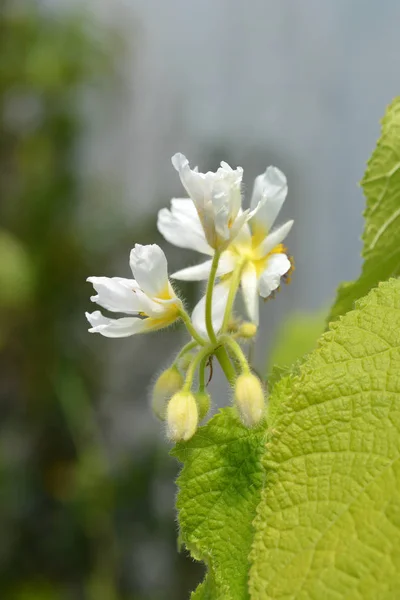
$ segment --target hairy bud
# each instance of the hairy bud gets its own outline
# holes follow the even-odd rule
[[[167,404],[173,395],[181,389],[184,383],[184,379],[176,366],[172,366],[161,374],[155,383],[152,394],[152,408],[154,413],[159,419],[165,421],[167,409]]]
[[[248,322],[243,322],[238,329],[238,333],[239,337],[246,339],[250,339],[254,337],[256,335],[257,331],[257,327],[254,323]]]
[[[243,373],[237,378],[234,391],[234,400],[242,421],[245,426],[250,428],[257,425],[262,419],[265,406],[264,392],[260,381],[256,376],[251,373]]]
[[[191,392],[178,392],[170,400],[167,407],[167,416],[168,438],[176,442],[189,440],[194,434],[197,428],[199,415],[195,397]]]
[[[199,391],[195,393],[195,397],[198,409],[199,417],[200,422],[207,414],[210,408],[211,404],[211,400],[209,394],[205,391]]]

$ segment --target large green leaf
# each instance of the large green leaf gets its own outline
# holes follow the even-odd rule
[[[301,366],[297,378],[283,380],[275,386],[273,396],[280,395],[273,403],[275,410],[270,414],[267,448],[263,461],[266,472],[266,481],[254,523],[256,531],[251,557],[250,590],[252,600],[315,599],[387,600],[400,598],[400,281],[390,280],[372,291],[356,304],[356,309],[331,325],[331,330],[324,335],[318,347]]]
[[[247,586],[249,566],[248,558],[253,537],[252,521],[260,498],[263,475],[261,456],[264,446],[265,426],[249,431],[241,425],[233,409],[228,408],[221,411],[188,442],[178,444],[171,453],[185,464],[178,480],[179,492],[177,502],[182,540],[194,558],[205,561],[208,567],[207,579],[192,596],[197,600],[240,600],[248,597]]]
[[[361,183],[366,197],[365,226],[362,238],[363,242],[363,249],[362,254],[364,261],[361,275],[355,282],[345,283],[339,287],[337,297],[329,318],[332,320],[352,309],[356,300],[365,295],[381,281],[400,274],[400,97],[397,97],[388,108],[382,122],[382,134],[368,163],[364,177]]]

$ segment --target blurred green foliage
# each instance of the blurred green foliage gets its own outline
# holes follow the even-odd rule
[[[155,572],[156,591],[148,597],[140,572],[130,572],[132,548],[140,554],[144,530],[164,544],[164,554],[176,554],[175,527],[170,515],[158,516],[152,512],[150,499],[156,477],[161,471],[172,484],[177,466],[151,441],[138,461],[129,457],[122,465],[110,466],[95,406],[101,389],[102,358],[95,349],[89,351],[83,314],[88,305],[88,287],[83,284],[88,274],[105,271],[113,259],[99,228],[83,233],[80,221],[80,209],[84,195],[80,174],[79,141],[85,125],[80,108],[84,88],[112,79],[115,41],[111,34],[97,30],[81,17],[42,13],[30,3],[0,2],[0,443],[0,597],[9,600],[46,600],[83,599],[104,600],[185,597],[200,575],[183,556],[174,558],[175,582],[167,594]],[[111,228],[115,215],[107,213],[107,230],[117,241],[117,233]],[[120,240],[129,233],[122,230],[118,235]]]
[[[315,313],[294,313],[285,321],[278,331],[273,348],[268,360],[267,373],[271,373],[275,369],[285,370],[291,367],[301,360],[315,348],[318,339],[324,331],[326,324],[327,310],[321,310]]]

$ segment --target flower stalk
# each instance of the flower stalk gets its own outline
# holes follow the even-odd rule
[[[206,340],[202,338],[202,336],[198,333],[193,325],[191,320],[188,314],[183,307],[182,305],[179,310],[179,315],[184,323],[189,333],[195,342],[195,346],[197,344],[203,346],[207,344]]]
[[[217,271],[220,257],[220,252],[216,251],[213,258],[211,267],[210,274],[207,285],[205,315],[206,327],[209,338],[212,343],[216,344],[217,340],[213,325],[212,318],[212,303],[213,293]]]
[[[229,348],[237,360],[243,373],[247,373],[251,372],[249,364],[240,346],[232,337],[226,335],[221,337],[221,341]]]
[[[231,316],[235,299],[240,285],[242,272],[244,267],[245,262],[237,264],[238,265],[233,273],[230,284],[229,293],[226,306],[222,326],[220,331],[224,333],[227,330]]]

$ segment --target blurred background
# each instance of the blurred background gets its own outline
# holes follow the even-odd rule
[[[119,341],[88,334],[84,311],[90,309],[88,275],[129,276],[128,257],[133,243],[159,242],[167,252],[171,271],[194,263],[199,257],[165,244],[156,231],[156,211],[183,190],[170,162],[171,154],[182,150],[201,170],[216,169],[220,160],[245,167],[245,190],[250,196],[253,178],[272,163],[288,174],[289,196],[280,218],[296,219],[287,243],[297,265],[292,284],[262,307],[262,326],[258,341],[257,367],[265,372],[274,345],[297,312],[304,315],[288,359],[279,349],[279,361],[294,360],[308,331],[313,340],[322,326],[324,307],[328,306],[340,281],[358,276],[363,199],[357,184],[379,133],[379,120],[391,98],[398,93],[400,3],[393,1],[336,0],[292,2],[221,0],[74,0],[0,0],[0,597],[5,600],[184,600],[203,576],[203,568],[178,550],[174,508],[176,463],[168,454],[169,446],[148,405],[148,391],[155,376],[169,362],[186,337],[182,329]],[[228,393],[217,373],[212,383],[212,395],[223,405]],[[201,290],[187,285],[181,289],[193,304]]]

